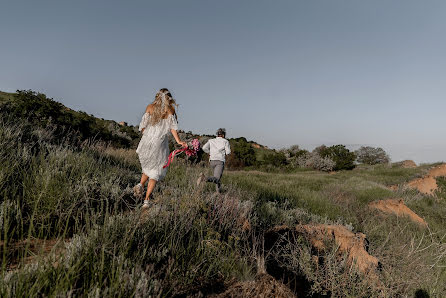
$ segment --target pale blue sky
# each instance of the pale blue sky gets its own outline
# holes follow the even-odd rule
[[[390,151],[393,160],[410,158],[420,162],[446,160],[445,120],[446,100],[446,1],[374,0],[236,1],[37,1],[0,1],[0,90],[32,89],[43,92],[68,106],[105,118],[137,124],[146,105],[151,102],[157,89],[164,87],[170,88],[179,105],[180,128],[200,133],[212,133],[219,127],[226,127],[230,137],[243,136],[274,148],[297,144],[309,148],[319,144],[364,144],[379,145]]]

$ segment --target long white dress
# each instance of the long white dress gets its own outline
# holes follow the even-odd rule
[[[157,124],[152,126],[149,121],[151,117],[149,113],[145,113],[142,118],[141,122],[139,126],[139,131],[144,130],[143,135],[136,150],[142,167],[142,172],[150,178],[159,181],[165,177],[167,173],[167,168],[163,169],[164,166],[168,158],[169,153],[168,140],[168,134],[172,128],[173,129],[178,130],[178,124],[175,116],[169,115],[166,119],[162,119]]]

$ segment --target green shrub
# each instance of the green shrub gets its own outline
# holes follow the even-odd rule
[[[354,152],[350,152],[344,145],[336,145],[334,146],[321,148],[320,153],[321,157],[327,157],[333,160],[336,164],[334,168],[335,171],[344,170],[352,170],[355,166],[355,161],[356,157]]]
[[[284,153],[282,152],[277,152],[273,151],[264,155],[264,164],[269,165],[271,165],[277,167],[281,167],[287,165],[287,159]]]
[[[251,166],[256,163],[256,159],[255,152],[250,143],[249,144],[245,138],[240,138],[236,139],[232,139],[230,143],[232,153],[229,157],[228,162],[228,167],[232,167],[232,168],[236,167]]]

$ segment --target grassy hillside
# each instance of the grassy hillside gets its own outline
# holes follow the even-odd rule
[[[43,94],[34,92],[30,90],[20,90],[15,93],[10,93],[0,92],[0,109],[12,118],[29,120],[35,125],[44,128],[49,126],[55,129],[54,133],[62,137],[69,131],[75,140],[79,143],[86,141],[100,141],[122,148],[136,148],[140,138],[137,127],[131,126],[123,126],[114,121],[110,120],[100,119],[81,111],[75,111],[50,98]],[[252,141],[248,141],[244,138],[229,138],[233,149],[233,153],[227,165],[230,168],[242,168],[248,166],[258,166],[264,163],[263,157],[266,153],[275,151],[266,148]],[[196,138],[200,139],[203,143],[215,136],[195,134],[191,132],[180,131],[180,135],[182,139],[189,140]],[[174,146],[173,138],[170,141],[171,150]],[[206,160],[207,156],[205,153],[204,157]]]
[[[132,195],[131,187],[139,181],[140,169],[134,150],[105,147],[99,143],[77,148],[26,122],[21,124],[0,120],[0,173],[1,179],[0,216],[0,251],[2,258],[2,270],[0,286],[0,297],[72,295],[83,296],[100,294],[100,296],[172,296],[223,289],[226,283],[234,279],[252,275],[252,267],[246,255],[242,255],[239,249],[247,238],[240,221],[249,219],[251,205],[239,199],[242,195],[236,190],[229,190],[230,199],[212,196],[209,190],[194,189],[193,183],[197,169],[176,163],[170,170],[167,180],[155,195],[161,202],[156,210],[142,217],[137,208],[139,204]],[[250,195],[243,195],[247,200]]]
[[[13,100],[14,96],[14,93],[9,93],[0,91],[0,103],[8,101]]]
[[[431,196],[404,187],[407,182],[426,174],[431,165],[408,169],[389,165],[359,166],[352,171],[327,173],[306,169],[295,169],[287,174],[280,167],[273,173],[257,171],[226,171],[223,181],[223,194],[215,194],[212,185],[196,186],[195,182],[200,172],[210,173],[206,163],[191,164],[177,158],[171,166],[165,181],[155,191],[155,202],[147,212],[140,211],[141,202],[132,196],[132,188],[140,179],[140,166],[134,149],[110,145],[102,140],[72,141],[83,136],[79,131],[72,130],[62,134],[66,114],[46,126],[40,125],[48,120],[39,108],[33,110],[40,122],[24,117],[19,122],[8,113],[16,109],[0,109],[0,254],[1,260],[0,297],[48,296],[199,297],[210,295],[220,297],[255,296],[255,292],[270,293],[268,297],[362,297],[443,297],[446,293],[446,179],[438,178],[439,190]],[[388,214],[372,208],[370,203],[385,199],[402,199],[427,225],[414,222],[409,216]],[[376,266],[364,270],[359,259],[349,258],[359,250],[364,258]],[[244,139],[235,139],[244,157],[252,153]],[[43,102],[58,106],[54,102],[38,97]],[[93,118],[92,123],[104,123]],[[21,100],[14,97],[4,101]]]
[[[28,90],[24,91],[17,91],[17,93],[0,93],[0,109],[10,117],[17,119],[26,119],[41,128],[53,127],[56,135],[62,137],[68,132],[72,133],[78,142],[89,141],[100,141],[109,143],[116,147],[126,148],[135,147],[140,137],[135,127],[123,126],[111,120],[100,119],[81,111],[75,111],[50,98],[43,94]]]
[[[446,293],[446,249],[446,206],[444,186],[433,196],[424,195],[414,190],[406,190],[403,183],[422,176],[430,166],[408,169],[378,165],[380,166],[364,166],[352,171],[347,171],[330,174],[312,171],[289,174],[254,172],[245,173],[239,172],[228,173],[227,179],[239,188],[249,190],[255,193],[255,211],[265,229],[284,224],[290,226],[319,223],[338,224],[345,226],[355,232],[365,233],[369,242],[369,253],[379,259],[382,265],[379,277],[381,283],[388,291],[384,296],[403,296],[424,293],[423,289],[435,297],[443,297]],[[391,198],[399,198],[428,223],[428,229],[403,216],[386,215],[370,208],[370,203]],[[346,287],[344,276],[327,281],[329,271],[319,276],[314,276],[314,284],[323,284],[327,287],[339,285]],[[337,294],[352,294],[351,289],[337,289]],[[396,190],[389,189],[390,185],[400,185]],[[444,185],[444,178],[439,178],[439,184]]]

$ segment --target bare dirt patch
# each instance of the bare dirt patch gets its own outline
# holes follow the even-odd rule
[[[446,164],[442,164],[442,165],[437,166],[433,168],[430,170],[428,175],[433,177],[437,177],[446,176]]]
[[[430,170],[427,175],[422,178],[418,178],[411,181],[406,184],[406,188],[416,189],[420,192],[426,194],[431,195],[435,194],[434,193],[438,188],[437,182],[436,179],[437,177],[446,176],[446,164],[442,164],[431,169]]]
[[[350,264],[354,264],[359,271],[363,273],[370,273],[376,270],[379,265],[378,259],[367,252],[367,244],[366,235],[362,233],[354,233],[343,226],[337,225],[329,225],[320,224],[316,225],[297,225],[294,230],[286,226],[279,226],[272,229],[266,234],[283,234],[289,232],[295,232],[304,236],[309,241],[317,253],[327,251],[326,245],[327,241],[334,241],[338,247],[338,253],[340,256],[346,254]]]
[[[263,298],[276,297],[280,298],[291,297],[296,297],[296,295],[286,286],[278,281],[268,274],[260,274],[256,276],[255,280],[251,281],[238,282],[228,288],[225,292],[211,297],[219,298],[240,297],[259,297]]]
[[[369,205],[370,208],[375,209],[387,214],[393,214],[399,217],[404,216],[410,218],[412,221],[425,227],[428,226],[424,219],[419,216],[409,208],[405,205],[402,199],[389,199],[387,200],[383,200],[372,202]]]
[[[378,268],[378,259],[367,252],[367,244],[366,235],[362,233],[354,233],[350,231],[343,226],[337,225],[302,225],[296,227],[296,230],[306,235],[309,239],[313,247],[320,251],[326,250],[325,243],[326,239],[333,240],[339,247],[339,254],[347,253],[350,264],[354,263],[360,272],[367,273]]]

